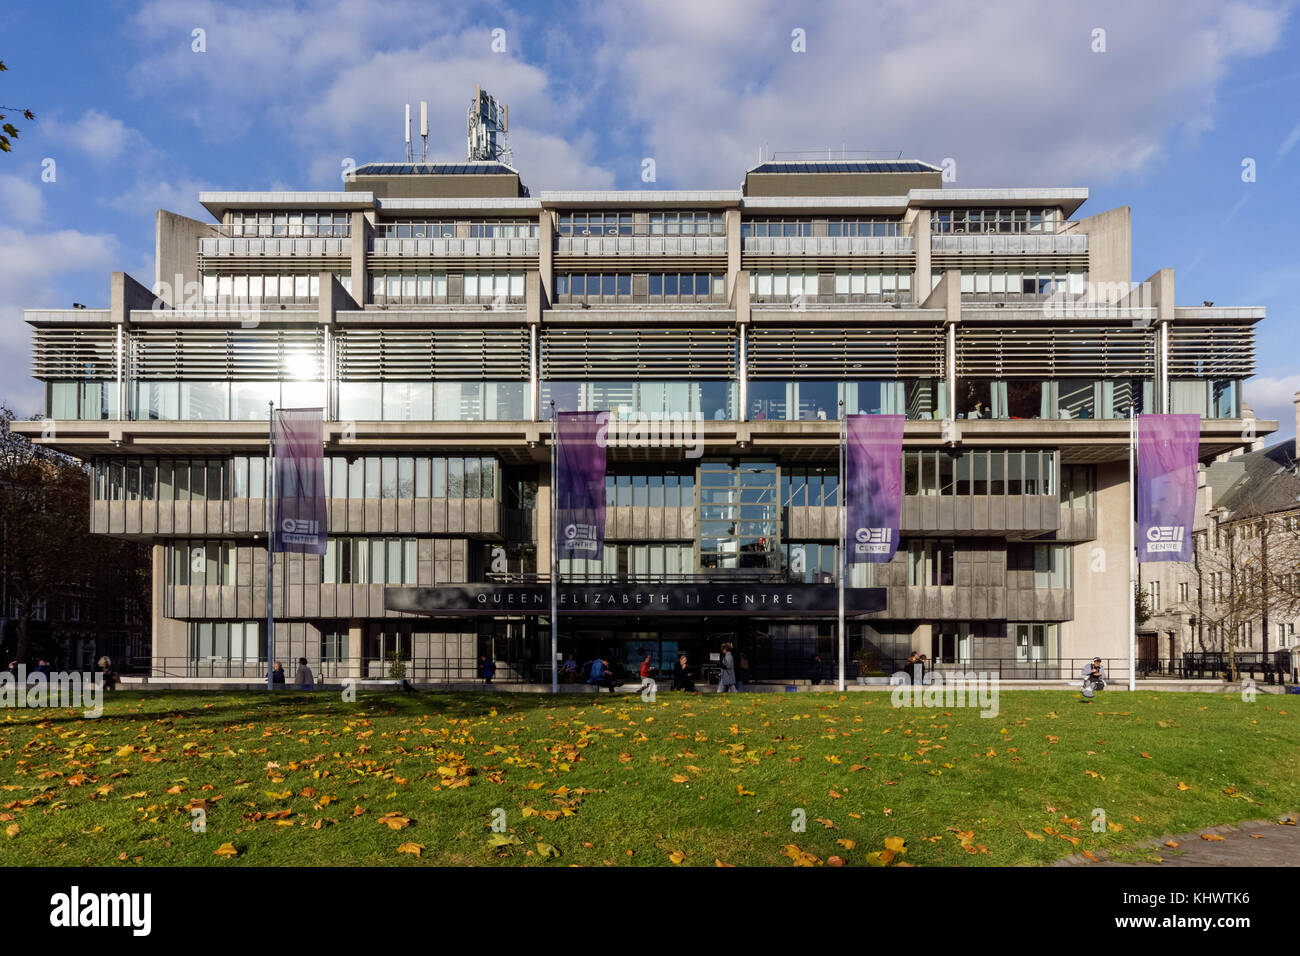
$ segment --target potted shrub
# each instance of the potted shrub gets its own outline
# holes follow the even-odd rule
[[[881,676],[879,653],[875,648],[867,647],[854,652],[853,659],[858,668],[857,683],[861,685],[867,685],[869,677]]]

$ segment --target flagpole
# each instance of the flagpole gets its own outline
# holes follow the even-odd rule
[[[845,480],[846,470],[845,466],[846,428],[845,403],[841,399],[839,406],[840,432],[838,474],[839,498],[838,504],[839,532],[838,615],[838,690],[845,691],[845,656],[846,648],[845,619],[845,581],[848,565],[847,559],[846,504],[847,488]]]
[[[268,418],[268,444],[269,450],[267,476],[267,504],[268,510],[267,531],[267,690],[274,691],[274,626],[273,603],[275,491],[274,402],[270,400]]]
[[[1129,466],[1128,523],[1129,543],[1128,547],[1129,565],[1128,624],[1129,675],[1128,684],[1130,691],[1135,691],[1135,648],[1136,610],[1135,605],[1137,594],[1135,522],[1134,501],[1136,492],[1135,481],[1135,419],[1132,399],[1130,399],[1129,414],[1130,421],[1129,436]]]
[[[550,512],[551,567],[550,580],[551,670],[551,693],[558,693],[558,545],[556,534],[557,530],[557,459],[558,453],[555,402],[550,400],[552,426],[550,454],[550,491],[551,495]]]

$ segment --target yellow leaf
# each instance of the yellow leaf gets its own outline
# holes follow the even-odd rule
[[[1201,838],[1209,842],[1223,842],[1225,838],[1217,834],[1202,833]]]
[[[1192,788],[1183,782],[1181,780],[1176,788],[1180,791],[1186,791]]]
[[[424,845],[410,842],[406,842],[399,845],[397,849],[398,853],[410,854],[420,858],[423,849],[425,848]]]
[[[906,854],[906,844],[904,838],[898,837],[887,837],[884,842],[886,849],[894,853],[901,854]]]
[[[541,857],[558,857],[560,854],[557,848],[551,844],[543,842],[537,842],[537,851]]]
[[[1178,841],[1172,840],[1168,840],[1163,844],[1167,847],[1172,848],[1176,848],[1180,845]]]
[[[671,777],[671,781],[675,783],[684,783],[689,782],[690,778],[684,775],[680,774],[675,774]]]
[[[735,864],[727,863],[715,858],[715,866],[718,867],[731,868],[735,868]]]
[[[857,843],[854,840],[845,838],[836,839],[836,843],[847,850],[853,850]]]
[[[746,790],[742,785],[737,785],[737,791],[738,795],[743,796],[750,796],[755,795],[753,791]]]
[[[21,829],[18,823],[11,823],[6,828],[6,835],[10,838],[16,837],[19,833]]]
[[[238,855],[240,851],[231,843],[223,843],[213,854],[224,857],[233,857]]]
[[[683,852],[674,850],[669,855],[669,860],[676,865],[680,865],[686,858]]]

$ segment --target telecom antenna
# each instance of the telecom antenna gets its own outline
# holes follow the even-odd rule
[[[467,112],[467,159],[471,162],[502,162],[513,154],[507,143],[508,123],[508,107],[485,92],[480,87],[476,87],[476,92]]]
[[[428,108],[427,101],[421,101],[420,106],[420,133],[422,141],[422,162],[427,162],[428,120]]]
[[[405,161],[409,164],[412,160],[411,131],[411,109],[408,102],[405,106]]]

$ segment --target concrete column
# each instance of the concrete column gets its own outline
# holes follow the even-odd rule
[[[1167,324],[1174,320],[1175,306],[1174,269],[1164,268],[1154,273],[1143,285],[1142,304],[1155,308],[1157,363],[1157,373],[1155,405],[1167,413],[1169,408],[1169,380],[1167,356]]]
[[[537,472],[538,486],[536,512],[537,571],[539,575],[547,575],[551,573],[551,501],[550,464],[546,463],[539,465]],[[549,424],[548,422],[547,439],[547,446],[549,454],[555,454],[549,442]]]
[[[739,339],[737,379],[738,385],[738,407],[736,417],[739,422],[747,419],[747,396],[748,376],[747,372],[748,352],[748,330],[751,318],[749,283],[749,274],[747,270],[740,270],[736,275],[733,288],[732,303],[734,307]]]
[[[214,225],[198,221],[164,210],[159,210],[156,215],[155,266],[154,288],[161,299],[171,308],[183,308],[189,299],[193,305],[202,297],[202,279],[198,266],[199,238],[219,236],[219,229]]]
[[[910,232],[915,242],[914,302],[923,302],[930,293],[932,280],[931,255],[931,239],[929,209],[920,209],[915,211],[915,216],[910,225]]]
[[[542,308],[548,308],[554,299],[554,251],[555,241],[554,224],[551,211],[543,208],[539,213],[538,246],[539,259],[538,270],[541,286]]]
[[[363,621],[351,618],[348,622],[348,657],[346,663],[347,675],[360,678],[366,676],[362,672],[362,666],[364,635]]]
[[[724,229],[726,237],[727,259],[727,290],[729,299],[734,299],[741,279],[741,258],[742,250],[741,227],[741,210],[737,208],[726,209],[724,215]],[[748,288],[747,274],[744,278],[746,292]]]
[[[364,211],[358,210],[351,213],[351,273],[352,295],[357,304],[364,305],[369,298],[367,270],[368,248],[373,235],[373,223]]]

